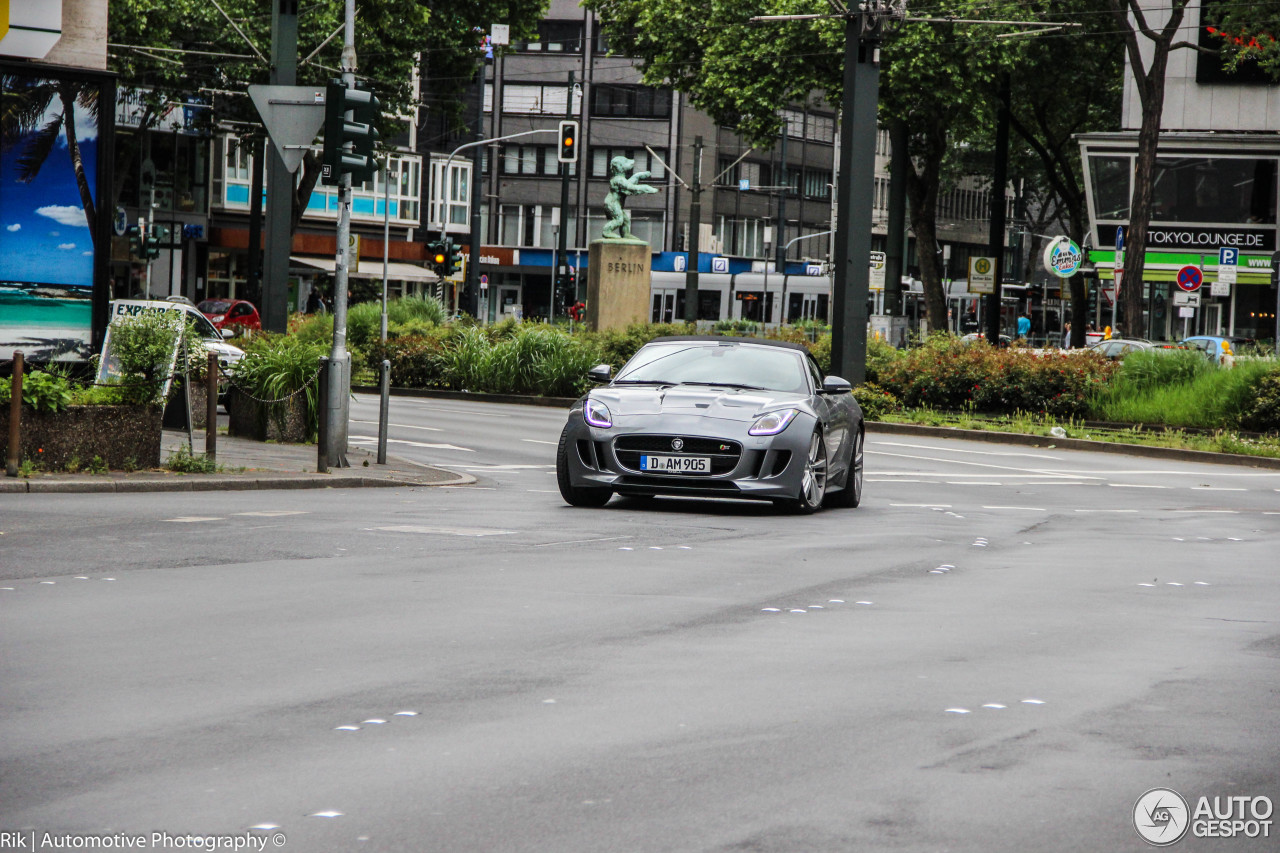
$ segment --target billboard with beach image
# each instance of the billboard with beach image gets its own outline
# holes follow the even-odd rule
[[[99,105],[104,104],[109,118],[112,86],[99,76],[70,74],[45,68],[0,67],[0,361],[8,361],[18,349],[31,361],[81,361],[92,354],[95,286],[100,276],[99,255],[108,251],[108,235],[98,218],[106,215],[99,190],[102,183]]]

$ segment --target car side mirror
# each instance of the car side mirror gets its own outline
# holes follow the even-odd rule
[[[228,339],[232,338],[236,336],[236,330],[233,328],[225,327],[220,330],[221,335],[223,339]]]
[[[828,376],[823,379],[822,393],[834,395],[837,394],[848,393],[852,390],[852,386],[846,379],[836,376]]]
[[[599,383],[607,383],[611,380],[612,370],[611,366],[607,364],[599,364],[589,370],[587,376],[593,381]]]

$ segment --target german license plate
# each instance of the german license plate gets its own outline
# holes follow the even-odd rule
[[[640,470],[672,473],[710,473],[710,457],[641,455],[640,460]]]

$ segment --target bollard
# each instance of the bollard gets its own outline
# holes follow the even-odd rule
[[[217,425],[218,385],[218,364],[216,354],[210,352],[207,359],[206,378],[206,420],[205,455],[210,462],[216,461]]]
[[[379,420],[377,454],[377,464],[386,465],[387,434],[388,430],[389,410],[390,361],[385,359],[381,363],[381,379]]]
[[[317,408],[318,415],[317,434],[317,473],[329,473],[327,448],[328,438],[328,399],[329,357],[321,357],[319,369],[316,379],[318,383],[317,392],[318,399]]]
[[[10,413],[6,473],[8,477],[17,477],[20,459],[20,419],[22,400],[22,385],[24,358],[24,353],[19,351],[14,353],[11,387]]]

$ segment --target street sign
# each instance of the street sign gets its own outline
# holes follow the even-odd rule
[[[1068,237],[1062,236],[1053,239],[1046,247],[1043,258],[1045,268],[1050,273],[1061,278],[1069,278],[1077,273],[1084,261],[1084,254],[1081,248]]]
[[[1178,314],[1180,318],[1193,318],[1195,314],[1195,307],[1180,306],[1178,310]]]
[[[1123,226],[1116,226],[1115,247],[1117,253],[1122,252],[1124,247],[1124,230]]]
[[[1239,250],[1233,247],[1221,247],[1219,250],[1219,256],[1218,263],[1220,267],[1225,266],[1230,266],[1234,267],[1238,264]]]
[[[995,290],[995,269],[996,259],[991,257],[970,257],[968,267],[968,293],[993,294]]]
[[[262,118],[268,133],[289,172],[295,173],[325,121],[325,89],[315,87],[272,85],[250,85],[247,92]]]
[[[1217,297],[1225,297],[1230,296],[1230,287],[1237,283],[1237,278],[1239,258],[1239,249],[1232,247],[1221,247],[1219,251],[1217,280],[1211,284],[1211,295]]]
[[[711,257],[711,273],[729,273],[729,258],[723,256]]]
[[[1201,303],[1201,294],[1198,292],[1175,292],[1173,295],[1173,304],[1177,306],[1200,307]]]
[[[1113,287],[1099,286],[1099,292],[1104,298],[1108,306],[1114,304],[1115,300],[1115,291]]]
[[[884,252],[874,251],[870,251],[870,270],[869,289],[873,291],[881,291],[885,289],[886,277],[885,279],[886,260],[886,256]]]
[[[497,46],[504,46],[510,44],[510,25],[503,23],[496,23],[491,24],[490,37],[491,44]]]
[[[805,276],[822,276],[822,264],[806,264],[805,269]]]
[[[748,191],[750,188],[750,178],[740,178],[738,184],[738,189],[741,191]]]
[[[1199,267],[1191,265],[1185,265],[1177,272],[1177,285],[1183,291],[1190,293],[1199,290],[1203,282],[1203,274]]]

